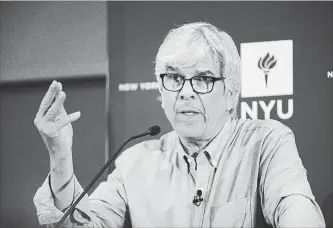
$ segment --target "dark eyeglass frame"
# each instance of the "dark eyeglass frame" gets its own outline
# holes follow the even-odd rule
[[[185,77],[178,74],[172,73],[164,73],[159,75],[162,81],[163,87],[167,90],[173,92],[177,92],[181,91],[186,81],[189,80],[192,88],[193,90],[194,91],[199,94],[203,94],[210,93],[213,89],[216,81],[222,80],[226,79],[223,76],[221,77],[202,76],[195,76],[191,78],[187,79]],[[167,75],[175,75],[181,77],[183,79],[182,86],[177,90],[170,90],[165,87],[164,82],[164,77]],[[196,78],[208,78],[213,81],[211,82],[213,83],[212,87],[209,91],[205,92],[199,92],[194,89],[193,84],[193,80]]]

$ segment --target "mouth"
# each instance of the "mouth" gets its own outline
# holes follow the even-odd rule
[[[200,114],[201,113],[195,110],[180,110],[178,113],[182,115],[189,116],[195,116]]]
[[[193,116],[198,115],[198,113],[192,112],[181,112],[181,114],[188,116]]]

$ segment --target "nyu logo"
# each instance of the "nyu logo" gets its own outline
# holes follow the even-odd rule
[[[269,74],[272,68],[276,65],[277,61],[278,60],[274,59],[274,55],[272,56],[268,55],[270,54],[268,52],[267,54],[264,58],[260,58],[258,62],[258,66],[264,73],[265,77],[266,89],[267,87],[267,83]]]
[[[291,95],[293,94],[293,44],[292,40],[284,40],[280,41],[272,41],[249,43],[241,43],[241,94],[242,98],[246,98],[246,101],[241,101],[241,117],[245,119],[247,115],[254,119],[258,119],[258,114],[263,113],[263,118],[267,119],[271,117],[271,113],[275,108],[277,117],[281,119],[289,119],[293,114],[293,99],[282,99],[285,97],[280,97],[276,100],[267,100],[267,97]],[[265,97],[265,100],[258,100],[259,97]],[[286,112],[285,108],[286,104],[288,108]]]

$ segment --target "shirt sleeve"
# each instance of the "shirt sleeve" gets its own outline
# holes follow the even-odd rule
[[[260,162],[260,183],[259,187],[263,212],[266,222],[274,227],[325,227],[325,222],[319,206],[316,202],[307,178],[306,170],[303,165],[298,153],[293,132],[287,127],[282,124],[268,132],[262,144],[262,152]]]
[[[127,200],[119,169],[116,168],[108,177],[106,181],[101,183],[90,196],[86,194],[78,204],[75,209],[72,215],[68,216],[64,223],[64,227],[95,227],[93,228],[102,227],[123,227],[125,221]],[[53,195],[49,181],[50,175],[48,175],[42,186],[38,189],[33,199],[37,212],[39,223],[45,227],[53,227],[62,217],[68,208],[61,211],[55,207]],[[74,175],[74,194],[72,204],[79,196],[83,191],[83,190],[76,177]]]

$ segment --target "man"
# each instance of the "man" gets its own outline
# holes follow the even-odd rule
[[[258,211],[262,212],[267,223],[274,227],[325,227],[321,211],[311,191],[304,168],[298,154],[293,133],[290,129],[275,120],[239,120],[236,114],[240,88],[240,59],[234,42],[228,34],[207,23],[190,23],[170,31],[159,50],[156,59],[155,74],[159,82],[163,109],[174,130],[157,140],[152,140],[137,144],[123,152],[116,162],[116,168],[108,177],[90,196],[86,196],[77,206],[72,217],[67,220],[66,226],[107,227],[122,227],[127,220],[135,227],[256,227],[256,219]],[[43,100],[35,119],[35,125],[39,130],[49,151],[51,171],[41,188],[37,192],[34,199],[40,224],[50,224],[57,222],[82,190],[73,172],[72,151],[72,130],[71,123],[81,117],[79,112],[68,115],[63,106],[65,96],[60,82],[53,82]]]

